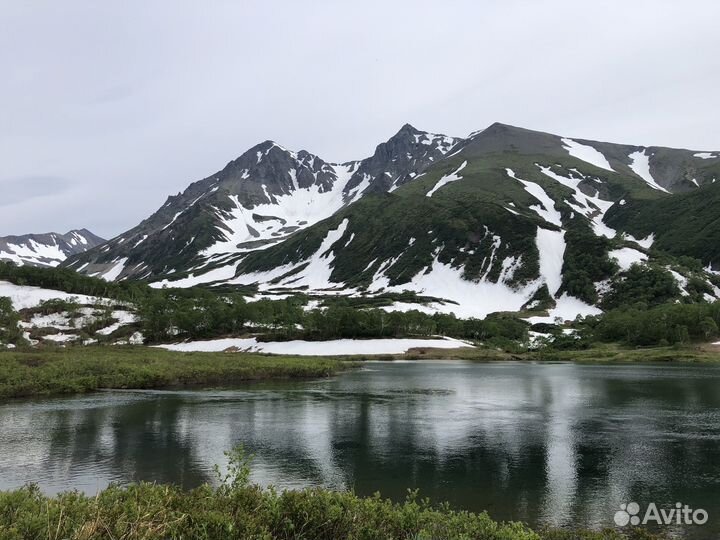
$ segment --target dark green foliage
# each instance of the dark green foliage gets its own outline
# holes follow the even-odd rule
[[[114,283],[83,275],[66,268],[46,268],[27,266],[17,266],[12,263],[0,262],[0,279],[22,286],[26,285],[62,291],[72,294],[94,296],[119,300],[134,301],[151,293],[152,289],[147,284],[138,282],[122,282]]]
[[[528,324],[514,316],[494,314],[483,320],[475,319],[459,319],[451,314],[437,314],[429,315],[416,310],[387,312],[380,309],[357,309],[346,304],[342,301],[334,301],[327,309],[310,311],[303,313],[298,326],[294,331],[289,329],[279,332],[266,334],[262,339],[271,340],[287,338],[313,340],[320,340],[340,338],[397,338],[415,336],[430,337],[440,335],[472,340],[485,340],[493,338],[521,341],[526,340]]]
[[[550,294],[547,285],[543,284],[533,295],[527,303],[524,309],[541,310],[546,310],[555,306],[555,302],[553,298]]]
[[[196,338],[205,338],[237,332],[243,329],[248,313],[245,301],[242,296],[231,294],[220,296],[202,289],[162,289],[142,299],[137,305],[142,324],[143,335],[151,342],[160,342],[177,336]]]
[[[706,265],[720,261],[720,216],[717,211],[720,207],[720,181],[692,191],[654,200],[638,200],[628,199],[627,204],[613,206],[606,215],[605,221],[613,228],[630,233],[637,238],[643,238],[652,233],[656,236],[652,249],[678,256],[683,255],[699,259]],[[720,168],[714,174],[720,177]]]
[[[610,245],[609,239],[596,236],[587,225],[573,222],[565,234],[566,248],[562,271],[563,279],[561,291],[594,305],[598,300],[595,283],[609,278],[617,269],[617,265],[607,256]]]
[[[619,274],[612,280],[610,290],[603,299],[602,305],[603,309],[611,309],[623,306],[633,306],[638,305],[646,307],[650,307],[675,300],[680,297],[680,291],[674,278],[667,270],[653,266],[639,265],[633,265],[626,271]]]
[[[10,298],[4,297],[0,297],[0,344],[10,344],[15,345],[19,344],[23,341],[22,336],[22,332],[18,326],[20,318],[18,314],[14,309]]]
[[[680,304],[659,305],[650,309],[636,308],[618,309],[610,311],[599,317],[586,319],[593,331],[596,340],[607,342],[619,342],[631,345],[648,346],[683,344],[693,341],[707,342],[717,337],[720,320],[720,303],[708,304]]]

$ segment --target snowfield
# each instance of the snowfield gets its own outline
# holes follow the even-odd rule
[[[553,231],[538,227],[536,239],[537,248],[540,256],[539,259],[540,273],[548,287],[550,295],[554,297],[561,285],[562,281],[562,269],[566,244],[564,239],[565,231]]]
[[[161,345],[156,346],[172,351],[187,352],[219,352],[231,348],[236,348],[241,351],[288,355],[313,356],[335,356],[381,354],[402,354],[413,348],[434,348],[453,349],[473,346],[466,342],[450,338],[436,339],[371,339],[363,340],[343,339],[328,341],[305,341],[299,340],[284,342],[259,342],[254,338],[228,338],[213,340]]]
[[[331,249],[334,244],[343,237],[349,223],[349,219],[344,219],[338,227],[329,231],[318,250],[309,258],[294,264],[284,265],[265,272],[259,272],[243,274],[232,279],[227,283],[246,285],[258,283],[262,291],[267,287],[267,283],[292,271],[303,266],[301,271],[288,276],[279,281],[275,286],[280,287],[299,287],[306,286],[313,290],[320,290],[339,287],[343,285],[331,281],[332,265],[335,255]]]
[[[524,319],[532,324],[543,323],[554,323],[555,319],[568,320],[573,320],[578,316],[584,316],[598,315],[603,312],[601,310],[565,293],[561,297],[556,300],[556,307],[550,310],[548,316],[539,316],[531,317]]]
[[[628,156],[631,160],[630,168],[650,186],[654,189],[668,193],[670,192],[658,184],[652,176],[650,169],[649,160],[650,156],[646,154],[646,150],[639,150],[639,151],[632,153]]]
[[[44,301],[53,299],[72,300],[82,304],[95,304],[101,302],[100,298],[82,295],[74,295],[59,291],[30,286],[20,286],[4,281],[0,281],[0,297],[4,296],[10,298],[13,304],[15,310],[37,307]]]
[[[633,264],[640,264],[647,260],[649,256],[633,248],[625,247],[618,249],[609,251],[609,256],[611,259],[615,259],[622,271],[628,270]]]
[[[322,185],[313,185],[307,188],[298,187],[284,195],[273,195],[266,192],[267,203],[259,204],[249,208],[242,205],[237,196],[230,195],[234,207],[229,213],[217,212],[222,224],[219,230],[225,235],[225,240],[218,242],[202,252],[203,256],[208,256],[249,251],[253,249],[238,249],[238,245],[247,242],[267,241],[269,246],[282,240],[291,231],[307,227],[331,216],[344,206],[357,200],[369,185],[371,178],[367,177],[357,186],[346,192],[348,183],[360,163],[354,162],[349,164],[339,165],[332,165],[336,178],[330,190],[324,191]],[[292,178],[296,177],[297,169],[288,171]]]
[[[13,262],[18,265],[29,264],[38,264],[50,266],[56,266],[68,257],[60,248],[57,244],[51,245],[41,244],[31,239],[27,245],[19,245],[8,243],[7,247],[11,251],[4,251],[0,250],[0,260],[8,260]]]
[[[568,138],[561,139],[565,149],[567,150],[570,155],[597,167],[613,172],[615,172],[612,168],[604,155],[599,151],[588,145],[584,145]]]

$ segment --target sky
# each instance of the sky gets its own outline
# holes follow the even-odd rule
[[[720,2],[712,1],[421,1],[301,1],[63,0],[2,2],[0,24],[0,236],[87,228],[108,239],[134,226],[192,182],[210,175],[257,143],[269,139],[295,150],[306,149],[333,163],[362,158],[408,122],[422,130],[462,137],[497,121],[561,135],[632,144],[720,151],[720,32]]]

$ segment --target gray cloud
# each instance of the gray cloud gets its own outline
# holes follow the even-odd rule
[[[31,0],[3,5],[0,39],[0,158],[2,178],[65,178],[73,184],[59,193],[49,184],[44,196],[2,204],[0,235],[85,226],[104,236],[113,236],[136,224],[191,181],[207,176],[257,142],[272,138],[293,149],[305,148],[333,161],[364,157],[407,121],[422,129],[462,136],[497,121],[573,136],[622,142],[720,150],[720,113],[716,98],[720,80],[720,36],[715,27],[720,14],[720,4],[710,0],[609,2],[544,1],[438,1],[290,2],[176,2],[171,0],[111,2]],[[10,202],[17,192],[0,182],[0,198]]]

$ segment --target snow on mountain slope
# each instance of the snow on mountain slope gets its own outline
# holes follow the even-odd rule
[[[88,274],[116,280],[135,278],[149,279],[154,287],[187,287],[200,284],[257,287],[256,296],[292,294],[366,296],[411,292],[427,297],[419,309],[480,317],[497,310],[552,309],[552,315],[573,318],[572,309],[589,314],[601,292],[598,284],[609,283],[612,277],[627,266],[654,238],[655,229],[638,231],[640,245],[624,226],[610,220],[618,208],[669,197],[669,192],[706,188],[720,172],[714,154],[662,148],[631,146],[572,139],[501,124],[495,124],[464,139],[426,133],[406,125],[365,159],[337,165],[305,151],[293,152],[269,140],[256,146],[213,175],[190,185],[137,227],[88,252],[73,258],[67,265]],[[411,309],[405,299],[383,309]]]
[[[0,281],[0,297],[9,297],[15,310],[37,307],[44,301],[55,299],[69,300],[73,299],[81,303],[93,304],[98,303],[100,299],[90,296],[70,294],[60,291],[31,286],[23,286],[17,285],[4,281]]]
[[[613,172],[614,170],[609,163],[606,157],[602,153],[591,146],[582,144],[571,139],[563,138],[562,141],[569,154],[595,166]]]
[[[331,216],[369,193],[380,193],[394,190],[420,176],[427,167],[440,160],[463,140],[419,131],[406,124],[397,134],[378,146],[372,157],[342,164],[327,162],[305,151],[291,151],[272,141],[267,141],[250,149],[217,173],[190,185],[184,192],[172,197],[155,213],[136,227],[85,254],[73,258],[66,265],[87,274],[117,279],[161,277],[165,279],[184,278],[191,273],[198,276],[223,264],[232,264],[245,253],[252,253],[278,244],[291,235]],[[121,260],[124,264],[119,274],[115,272]]]
[[[644,253],[629,247],[625,247],[609,251],[609,256],[616,261],[622,270],[628,270],[632,265],[641,263],[647,260],[648,256]]]
[[[536,239],[537,248],[540,254],[539,262],[540,274],[544,279],[551,296],[555,296],[561,286],[562,280],[562,268],[566,246],[564,238],[565,231],[554,231],[538,227]]]
[[[647,154],[647,150],[643,149],[644,150],[639,150],[633,153],[628,156],[631,161],[630,168],[652,188],[666,193],[670,193],[667,189],[661,186],[653,177],[650,171],[650,155]]]
[[[313,184],[302,189],[295,183],[291,192],[273,196],[268,195],[269,202],[247,207],[243,205],[238,196],[229,196],[235,206],[228,212],[218,212],[220,223],[217,227],[224,231],[225,238],[202,251],[203,257],[234,252],[240,253],[250,251],[257,248],[245,247],[260,241],[268,241],[263,247],[277,243],[290,233],[318,222],[332,215],[341,208],[357,199],[367,185],[362,183],[351,190],[346,192],[347,184],[358,166],[358,162],[344,165],[335,164],[331,166],[336,178],[331,187],[325,190],[323,185]],[[288,172],[292,178],[296,178],[296,171],[292,169]]]
[[[533,205],[529,207],[547,222],[557,226],[562,226],[562,217],[555,207],[555,202],[545,191],[542,187],[535,183],[518,178],[512,169],[507,168],[506,171],[509,177],[520,182],[524,187],[526,191],[539,201],[541,205]]]
[[[587,178],[576,170],[570,171],[578,177],[565,177],[554,172],[548,167],[537,165],[540,170],[543,174],[565,186],[573,190],[573,196],[574,202],[565,201],[573,210],[588,218],[592,223],[595,234],[609,238],[613,238],[616,234],[615,230],[609,227],[602,221],[605,214],[615,202],[600,199],[597,189],[595,197],[588,195],[581,190],[579,186],[583,180],[587,180]]]
[[[462,179],[462,177],[458,175],[460,171],[467,166],[467,161],[463,161],[463,163],[454,171],[448,175],[442,177],[435,185],[431,190],[427,192],[426,196],[431,197],[438,190],[444,186],[452,182]]]
[[[265,284],[272,281],[275,288],[283,288],[287,287],[298,288],[306,287],[316,291],[335,288],[341,288],[342,284],[332,282],[330,278],[332,271],[332,262],[335,256],[332,250],[333,245],[342,238],[349,222],[345,219],[337,228],[329,231],[319,247],[309,258],[296,263],[278,267],[269,272],[244,274],[235,277],[226,283],[236,285]]]
[[[53,267],[58,265],[70,256],[84,252],[102,243],[103,239],[84,229],[82,230],[74,230],[64,234],[53,233],[0,237],[0,261],[8,261],[20,265],[27,265]]]

